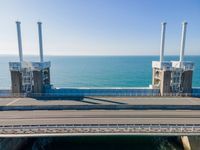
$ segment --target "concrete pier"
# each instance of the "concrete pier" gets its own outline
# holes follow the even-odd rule
[[[184,150],[192,150],[190,144],[188,137],[189,136],[181,136],[181,140],[184,148]],[[193,148],[193,150],[194,150],[194,149]]]

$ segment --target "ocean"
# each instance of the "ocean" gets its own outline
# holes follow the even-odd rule
[[[152,74],[152,69],[151,65],[153,61],[159,60],[159,56],[46,56],[44,61],[51,61],[51,83],[56,87],[147,87],[151,84]],[[18,56],[0,56],[0,69],[1,67],[0,76],[0,89],[10,88],[11,86],[9,68],[8,61],[18,61]],[[188,56],[184,59],[188,61],[193,61],[195,64],[195,68],[193,76],[193,87],[200,87],[200,56]],[[39,57],[35,56],[25,56],[24,60],[33,61],[39,61]],[[164,60],[178,60],[178,56],[166,56]]]
[[[152,72],[151,62],[154,61],[159,60],[159,56],[46,56],[45,61],[51,61],[51,83],[56,87],[147,87],[151,84]],[[90,149],[94,150],[98,149],[121,150],[129,149],[146,150],[179,150],[183,149],[179,137],[136,136],[110,136],[94,137],[88,136],[90,137],[62,137],[34,138],[22,139],[24,138],[12,139],[0,139],[0,149],[9,148],[9,142],[11,146],[21,141],[21,143],[16,149],[36,150],[73,149],[87,150]],[[18,61],[18,56],[8,56],[0,56],[0,89],[7,89],[11,86],[9,69],[8,62],[11,61]],[[187,56],[185,60],[195,62],[195,68],[193,76],[193,87],[200,87],[200,56]],[[25,60],[34,61],[38,61],[39,57],[33,56],[25,56]],[[178,60],[178,56],[166,56],[164,60]]]

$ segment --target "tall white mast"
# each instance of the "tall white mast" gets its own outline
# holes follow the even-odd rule
[[[163,62],[164,58],[164,50],[165,42],[165,38],[166,24],[168,23],[164,22],[162,23],[161,24],[161,38],[160,51],[160,62]]]
[[[17,21],[16,22],[17,31],[18,43],[19,55],[19,59],[21,63],[23,61],[23,57],[22,46],[21,31],[21,27],[20,26],[21,22]]]
[[[187,22],[183,22],[182,25],[182,32],[181,43],[180,56],[180,62],[184,61],[184,56],[185,46],[186,36]]]
[[[40,62],[43,62],[43,46],[42,33],[42,23],[40,22],[38,22],[38,30],[39,42],[40,56]]]

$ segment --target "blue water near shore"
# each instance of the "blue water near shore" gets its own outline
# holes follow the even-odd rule
[[[51,61],[51,83],[56,87],[148,87],[151,83],[152,73],[152,69],[151,65],[153,61],[159,60],[159,56],[46,56],[44,60]],[[0,89],[10,88],[11,83],[8,63],[10,61],[18,61],[18,56],[0,56],[0,66],[1,70],[0,75]],[[195,68],[193,78],[193,86],[200,87],[200,56],[188,56],[184,59],[188,61],[193,61],[195,64]],[[35,56],[25,56],[25,60],[38,61],[39,57]],[[178,56],[166,56],[164,60],[178,60]]]

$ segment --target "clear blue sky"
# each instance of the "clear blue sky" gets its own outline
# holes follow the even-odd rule
[[[6,0],[0,2],[0,17],[1,21],[0,26],[0,54],[18,54],[15,21],[17,20],[21,21],[24,54],[39,54],[38,46],[37,27],[36,22],[39,20],[43,22],[44,52],[45,54],[54,55],[159,55],[160,39],[160,24],[163,20],[167,22],[166,45],[166,54],[171,55],[179,54],[181,31],[181,22],[185,20],[189,23],[188,27],[186,47],[186,54],[196,55],[200,55],[200,0]]]

